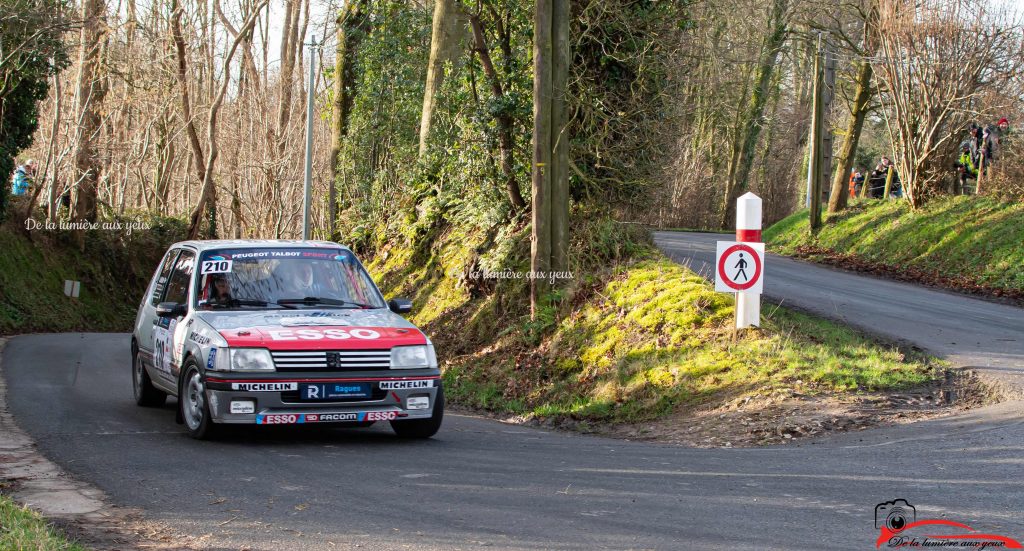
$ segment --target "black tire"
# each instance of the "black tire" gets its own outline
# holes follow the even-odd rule
[[[396,435],[403,438],[411,438],[424,439],[429,438],[436,434],[442,425],[445,404],[443,388],[439,386],[437,392],[431,417],[425,419],[403,420],[398,420],[390,421],[391,426]]]
[[[132,357],[132,371],[133,393],[137,405],[144,407],[158,407],[164,405],[168,394],[154,387],[151,379],[142,363],[141,358],[137,349],[133,346]]]
[[[190,436],[196,439],[204,440],[213,438],[216,434],[218,427],[212,420],[207,399],[205,395],[205,382],[201,372],[194,360],[190,358],[185,364],[179,385],[178,406],[180,415]]]

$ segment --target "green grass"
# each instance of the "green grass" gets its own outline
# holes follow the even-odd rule
[[[154,221],[152,230],[135,232],[130,236],[117,232],[98,231],[87,234],[85,251],[80,251],[71,240],[71,233],[35,231],[28,235],[9,224],[0,226],[0,334],[20,333],[36,331],[125,331],[130,329],[142,294],[166,247],[180,236],[180,222]],[[75,300],[64,295],[64,280],[80,281],[80,296]]]
[[[0,496],[0,549],[27,551],[33,550],[42,551],[86,551],[86,547],[69,541],[48,524],[39,514],[27,508],[20,506],[6,496]]]
[[[905,201],[866,200],[857,202],[848,210],[828,219],[816,237],[810,237],[806,211],[801,211],[771,226],[765,233],[765,240],[771,248],[784,254],[793,254],[799,247],[808,245],[896,267],[906,267],[962,282],[967,286],[978,285],[996,289],[1024,292],[1024,204],[999,202],[986,197],[945,197],[934,199],[918,210],[911,210]]]
[[[712,285],[689,270],[670,261],[627,226],[618,234],[603,221],[573,227],[574,278],[564,290],[559,308],[542,311],[544,320],[529,321],[527,281],[499,281],[497,292],[475,296],[454,276],[470,261],[481,236],[447,232],[432,239],[429,260],[407,247],[394,245],[368,263],[368,268],[390,296],[409,296],[417,307],[411,317],[439,346],[447,396],[455,403],[502,413],[608,422],[629,422],[659,418],[691,406],[722,403],[747,395],[797,391],[804,394],[871,391],[911,387],[934,381],[940,362],[923,356],[906,357],[893,347],[880,345],[851,330],[822,320],[765,304],[762,329],[744,332],[733,343],[734,298],[714,291]],[[502,254],[486,255],[480,261],[491,269],[527,270],[528,231],[509,234]]]
[[[900,389],[934,381],[940,363],[923,356],[908,358],[894,348],[879,345],[851,330],[805,315],[766,305],[762,329],[742,332],[736,342],[732,342],[733,296],[714,292],[713,287],[694,273],[652,252],[649,258],[621,268],[592,299],[561,322],[537,353],[515,353],[515,346],[499,347],[445,363],[445,380],[453,399],[481,408],[540,417],[560,416],[607,422],[632,422],[662,417],[687,406],[726,402],[750,394],[762,395],[793,390],[806,394]]]

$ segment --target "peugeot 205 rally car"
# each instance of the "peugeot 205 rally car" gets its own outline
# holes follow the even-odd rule
[[[194,438],[208,438],[220,425],[337,423],[360,426],[387,420],[399,436],[426,438],[436,434],[443,420],[444,398],[433,344],[423,333],[399,314],[411,311],[411,302],[399,298],[387,302],[351,250],[332,242],[226,240],[178,242],[167,251],[140,304],[131,341],[133,385],[135,401],[142,406],[162,406],[168,394],[178,398],[178,419]]]

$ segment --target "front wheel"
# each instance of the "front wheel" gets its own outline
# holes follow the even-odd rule
[[[438,432],[443,420],[444,406],[444,398],[443,387],[439,386],[437,392],[431,417],[425,419],[403,420],[394,420],[389,422],[395,433],[400,437],[407,438],[418,438],[422,439],[429,438]]]
[[[194,438],[202,440],[212,438],[217,428],[211,417],[205,390],[205,383],[197,365],[190,359],[186,364],[179,392],[178,401],[181,416],[190,435]]]
[[[157,407],[163,405],[166,399],[166,393],[155,388],[150,377],[143,364],[137,349],[132,352],[132,367],[133,393],[137,405],[147,407]]]

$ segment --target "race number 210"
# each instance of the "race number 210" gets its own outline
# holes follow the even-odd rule
[[[215,273],[227,273],[231,271],[232,264],[232,260],[211,260],[202,262],[201,271],[202,274]]]

